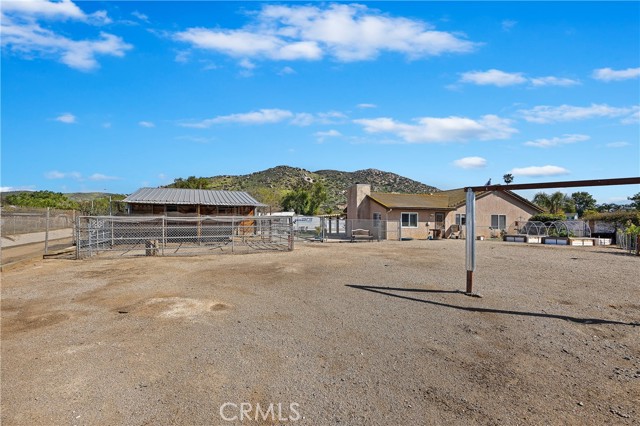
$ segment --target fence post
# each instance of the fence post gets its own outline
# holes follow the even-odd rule
[[[640,234],[637,234],[636,237],[636,256],[640,256]]]
[[[161,224],[162,230],[162,247],[161,252],[162,250],[162,254],[164,257],[164,252],[166,244],[166,216],[162,216],[162,226]]]
[[[232,221],[231,236],[231,248],[232,254],[234,251],[234,241],[235,223],[235,217],[232,217]]]
[[[73,217],[72,223],[74,227],[75,228],[77,218],[76,216],[76,212],[77,211],[73,210],[72,218]],[[77,241],[75,229],[74,229],[73,235],[73,239],[72,243],[76,245],[77,247]]]
[[[74,235],[76,247],[76,260],[80,259],[80,216],[76,216],[74,222]],[[75,210],[74,212],[74,217],[75,215]]]
[[[294,249],[294,234],[293,223],[293,219],[291,216],[289,219],[289,251],[293,251]]]
[[[48,242],[49,238],[50,212],[50,207],[47,207],[46,213],[45,234],[45,238],[44,255],[48,254]]]

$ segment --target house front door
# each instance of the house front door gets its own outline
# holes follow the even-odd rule
[[[444,220],[445,216],[444,213],[440,212],[436,212],[435,215],[435,229],[438,229],[444,231],[444,225],[445,227]]]

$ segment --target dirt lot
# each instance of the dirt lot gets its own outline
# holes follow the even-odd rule
[[[327,425],[452,424],[640,424],[640,258],[622,255],[618,249],[533,246],[485,241],[480,242],[476,286],[483,298],[471,298],[460,293],[465,281],[463,240],[342,244],[299,244],[295,251],[182,258],[145,258],[42,261],[2,274],[1,420],[3,425],[102,424],[146,425],[151,424],[219,425],[240,423],[243,408],[258,423]],[[255,411],[258,403],[263,411],[273,403],[274,415]]]

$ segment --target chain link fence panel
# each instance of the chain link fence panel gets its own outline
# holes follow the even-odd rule
[[[49,213],[47,216],[47,208],[42,208],[1,207],[0,212],[0,228],[2,237],[47,231],[47,221],[49,230],[53,230],[71,228],[74,226],[75,211],[71,210],[65,210],[49,209]]]
[[[98,256],[169,256],[192,255],[225,252],[247,252],[265,250],[293,250],[293,224],[290,217],[257,216],[245,217],[178,217],[156,216],[82,216],[77,218],[76,229],[76,259]]]

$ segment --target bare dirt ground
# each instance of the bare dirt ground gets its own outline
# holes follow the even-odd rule
[[[298,244],[295,251],[194,257],[69,260],[45,260],[2,274],[1,420],[3,425],[104,424],[148,425],[153,424],[213,425],[240,424],[242,404],[262,424],[356,425],[481,424],[640,424],[640,258],[622,255],[616,248],[551,247],[486,241],[478,243],[479,255],[475,283],[483,298],[471,298],[460,293],[465,281],[463,240],[341,244]],[[275,416],[261,417],[255,405],[275,407]],[[279,402],[283,421],[277,420]]]
[[[43,258],[45,243],[43,242],[35,242],[33,243],[25,244],[8,247],[2,247],[0,253],[0,262],[3,270],[22,266],[27,263],[36,262]],[[48,252],[52,253],[71,247],[73,243],[72,238],[64,238],[50,241],[48,247]]]

